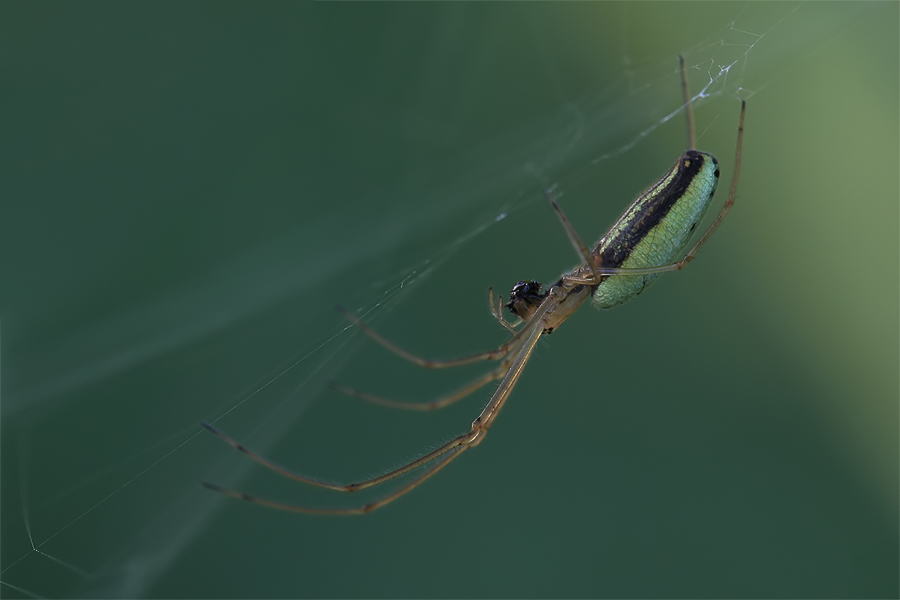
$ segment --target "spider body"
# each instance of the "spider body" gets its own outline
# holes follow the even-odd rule
[[[536,281],[520,281],[511,292],[506,307],[516,317],[512,323],[504,320],[502,297],[496,303],[493,291],[489,289],[489,305],[493,316],[512,336],[497,349],[451,360],[425,359],[394,345],[348,310],[340,308],[355,325],[386,349],[425,368],[446,368],[487,360],[498,361],[499,365],[459,390],[429,402],[407,402],[388,399],[333,383],[332,389],[383,406],[410,410],[427,411],[443,408],[467,396],[492,381],[503,380],[468,431],[403,466],[368,480],[347,484],[330,483],[288,470],[253,452],[206,422],[202,425],[225,442],[271,470],[302,483],[341,492],[354,492],[373,487],[421,468],[419,472],[398,489],[369,503],[351,508],[316,508],[272,501],[206,483],[207,488],[246,501],[292,512],[323,514],[366,514],[399,498],[432,476],[461,454],[481,443],[518,381],[541,336],[552,332],[590,298],[595,306],[602,309],[614,307],[636,297],[662,273],[679,270],[691,262],[699,248],[708,240],[734,203],[740,163],[745,104],[741,103],[734,169],[729,197],[710,226],[680,261],[672,262],[687,244],[710,204],[720,175],[714,156],[694,150],[693,120],[683,59],[681,73],[691,147],[658,182],[639,196],[589,252],[549,190],[544,191],[582,264],[564,275],[544,292]]]
[[[717,160],[710,154],[689,149],[659,181],[638,197],[590,252],[590,259],[595,267],[627,270],[654,267],[671,263],[683,249],[706,212],[714,195],[720,174]],[[638,274],[601,274],[597,285],[566,283],[570,280],[589,279],[592,274],[590,266],[584,265],[562,276],[553,286],[565,289],[565,298],[551,315],[543,333],[550,333],[579,307],[589,295],[594,306],[600,309],[612,308],[636,297],[658,277],[659,273]],[[514,316],[527,321],[547,297],[540,283],[533,281],[520,281],[513,287],[506,307]]]

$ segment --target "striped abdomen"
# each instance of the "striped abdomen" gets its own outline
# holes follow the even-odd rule
[[[689,149],[664,177],[636,200],[592,250],[598,267],[635,268],[662,266],[681,260],[680,255],[707,209],[717,186],[719,171],[716,159],[709,154]],[[597,308],[610,308],[630,300],[656,279],[658,274],[644,275],[611,275],[604,278],[595,291],[592,300]]]

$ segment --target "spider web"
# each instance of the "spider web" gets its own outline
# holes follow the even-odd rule
[[[618,201],[591,208],[577,200],[600,179],[607,181],[626,164],[639,165],[607,189],[610,198],[631,197],[683,149],[686,137],[677,58],[682,53],[688,68],[699,148],[716,147],[721,159],[732,152],[740,98],[752,102],[815,54],[833,33],[849,26],[806,5],[728,5],[653,48],[639,34],[652,15],[641,5],[608,5],[601,9],[625,31],[605,49],[610,73],[573,90],[571,74],[552,49],[565,35],[536,25],[531,31],[549,111],[536,108],[514,128],[492,129],[464,152],[441,154],[439,171],[393,173],[399,183],[385,184],[350,208],[324,195],[314,215],[287,226],[269,239],[245,246],[138,302],[124,302],[71,330],[39,332],[44,342],[7,360],[3,402],[3,586],[26,597],[73,596],[219,595],[220,586],[203,584],[226,568],[250,573],[268,551],[240,546],[246,524],[223,518],[224,509],[243,509],[198,488],[202,478],[267,496],[288,497],[290,490],[201,430],[199,421],[210,420],[264,455],[272,454],[304,472],[351,480],[393,460],[398,464],[465,422],[466,415],[410,435],[383,434],[408,417],[382,414],[336,398],[326,389],[331,378],[400,394],[427,394],[466,380],[411,373],[381,354],[332,308],[337,299],[404,343],[453,355],[495,346],[504,337],[486,314],[484,289],[501,276],[552,278],[574,261],[539,192],[553,186],[576,228],[587,222],[611,223],[624,206]],[[454,137],[439,124],[413,113],[410,136]],[[467,25],[452,12],[436,33],[437,39],[454,39]],[[197,556],[191,548],[211,541],[231,550],[216,557]],[[335,499],[311,490],[309,504],[355,503],[357,497]],[[257,582],[258,595],[286,595],[276,583]],[[453,72],[449,57],[434,55],[433,73]],[[420,90],[399,101],[430,100],[426,75]],[[370,595],[391,594],[373,581]],[[276,521],[295,518],[276,513],[266,516]],[[522,232],[541,232],[519,243]],[[385,62],[395,50],[385,45]]]

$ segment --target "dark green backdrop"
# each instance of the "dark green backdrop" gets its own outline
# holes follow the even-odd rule
[[[898,5],[894,3],[634,4],[78,3],[0,4],[0,257],[0,357],[2,361],[2,596],[206,597],[898,597]],[[518,279],[552,280],[577,261],[540,191],[551,184],[583,237],[597,239],[633,197],[668,168],[686,145],[677,66],[679,52],[690,66],[700,148],[717,155],[730,185],[739,100],[749,102],[743,168],[735,210],[688,270],[664,277],[634,303],[602,314],[587,307],[541,344],[486,442],[405,498],[365,518],[320,518],[273,511],[213,495],[198,484],[205,479],[281,501],[345,507],[372,498],[314,491],[265,471],[199,428],[206,419],[277,461],[312,475],[346,482],[398,465],[468,427],[490,390],[437,414],[406,414],[363,404],[327,390],[331,379],[402,399],[423,399],[458,386],[482,371],[421,372],[349,329],[332,304],[371,311],[369,319],[387,335],[418,353],[448,357],[495,346],[505,338],[485,309],[488,286],[506,292]]]

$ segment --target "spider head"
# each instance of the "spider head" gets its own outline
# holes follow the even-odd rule
[[[514,287],[510,293],[510,299],[506,306],[512,314],[525,320],[528,320],[534,312],[541,304],[546,296],[546,293],[541,293],[541,284],[535,281],[520,281]]]

